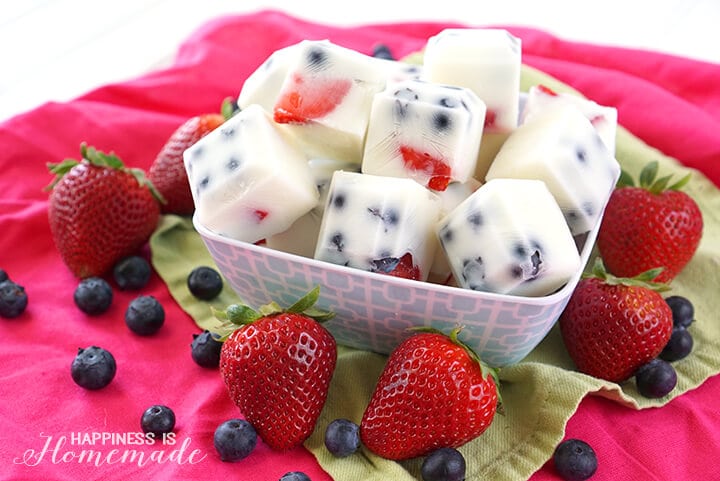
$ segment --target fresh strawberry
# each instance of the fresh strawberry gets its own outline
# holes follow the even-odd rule
[[[559,326],[564,343],[570,356],[579,370],[586,374],[613,382],[621,382],[632,376],[638,368],[658,356],[670,338],[673,326],[672,311],[658,292],[668,288],[665,284],[650,282],[657,276],[659,269],[652,269],[633,278],[618,278],[608,273],[598,257],[590,275],[586,276],[579,282],[559,320]]]
[[[351,81],[347,79],[324,78],[320,77],[307,78],[296,74],[290,78],[291,85],[278,100],[274,108],[274,120],[279,123],[306,123],[323,117],[333,111],[348,93],[352,85]]]
[[[183,160],[184,151],[223,123],[232,115],[232,105],[226,100],[223,104],[221,113],[210,113],[192,117],[179,126],[170,136],[154,160],[148,172],[148,177],[166,201],[161,207],[161,212],[182,215],[191,215],[194,211],[194,204],[188,179]]]
[[[422,456],[442,447],[459,447],[483,433],[493,421],[498,405],[498,393],[495,373],[481,362],[475,353],[458,339],[459,328],[446,335],[434,330],[415,333],[400,344],[390,355],[362,418],[360,428],[362,442],[371,451],[384,458],[398,460]]]
[[[628,174],[623,172],[616,188],[609,199],[598,235],[598,248],[608,271],[619,277],[632,277],[655,267],[664,267],[656,281],[666,283],[672,281],[694,255],[702,237],[703,219],[697,204],[688,194],[679,190],[688,182],[690,175],[669,186],[670,175],[656,180],[658,162],[651,162],[641,171],[638,187]]]
[[[245,417],[253,426],[263,441],[274,450],[287,450],[299,445],[311,435],[327,397],[330,382],[335,368],[337,352],[334,337],[317,321],[329,319],[333,314],[311,308],[319,296],[319,288],[316,288],[285,311],[274,303],[264,307],[257,312],[245,305],[231,305],[224,311],[216,312],[217,317],[235,324],[235,328],[224,341],[221,351],[220,370],[230,396]]]
[[[145,244],[155,229],[159,219],[161,197],[141,169],[125,167],[122,161],[113,153],[106,154],[82,143],[81,148],[81,160],[67,159],[60,163],[47,165],[56,178],[49,186],[50,193],[48,213],[50,227],[53,238],[63,260],[72,272],[79,278],[104,275],[119,259],[135,253]]]

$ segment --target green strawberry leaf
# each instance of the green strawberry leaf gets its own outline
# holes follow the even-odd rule
[[[236,325],[244,325],[249,324],[263,316],[261,314],[248,306],[243,304],[232,304],[227,307],[225,311],[219,311],[224,314],[225,319]],[[216,317],[223,320],[220,316],[219,317],[216,312]]]
[[[689,181],[691,177],[691,173],[689,173],[675,183],[671,185],[666,189],[669,190],[675,190],[675,191],[679,190],[685,186]]]
[[[631,287],[641,287],[653,290],[657,292],[664,292],[671,289],[668,284],[654,281],[664,268],[660,267],[650,269],[631,278],[617,277],[607,271],[601,258],[597,257],[591,271],[583,274],[582,278],[598,278],[610,285],[621,285]]]
[[[631,175],[626,171],[622,170],[619,178],[616,184],[616,188],[627,187],[635,187],[635,182]]]
[[[314,288],[288,308],[286,310],[287,312],[294,313],[301,313],[312,307],[317,301],[319,297],[320,288],[321,287],[317,286]]]
[[[55,186],[62,178],[66,174],[74,167],[80,163],[80,162],[74,159],[69,158],[57,163],[47,163],[46,165],[51,174],[55,175],[54,179],[43,189],[46,191],[52,190]]]
[[[647,189],[652,185],[654,181],[658,171],[658,161],[652,161],[647,164],[642,170],[640,174],[639,181],[640,187]]]

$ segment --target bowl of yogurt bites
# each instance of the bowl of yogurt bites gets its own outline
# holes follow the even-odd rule
[[[245,302],[258,306],[274,300],[285,306],[320,284],[318,307],[337,313],[326,325],[340,344],[385,353],[391,352],[413,327],[429,326],[445,331],[462,324],[461,336],[489,365],[502,366],[520,361],[542,340],[562,312],[591,254],[604,209],[621,170],[614,156],[617,110],[568,94],[559,94],[539,85],[520,95],[521,41],[502,29],[446,29],[427,41],[422,66],[373,57],[321,40],[306,40],[274,52],[244,83],[238,98],[239,112],[187,150],[183,156],[196,208],[193,223],[226,280]]]

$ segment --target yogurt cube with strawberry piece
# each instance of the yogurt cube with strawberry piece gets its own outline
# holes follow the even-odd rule
[[[336,170],[332,178],[314,257],[320,260],[373,272],[423,281],[427,278],[437,245],[434,228],[439,218],[441,202],[438,196],[411,179],[381,176]]]
[[[295,59],[289,68],[273,108],[273,118],[277,123],[287,124],[302,144],[309,158],[339,159],[360,164],[373,96],[384,89],[387,77],[387,68],[378,60],[353,50],[336,45],[328,41],[308,41],[301,42]]]
[[[580,96],[567,93],[559,93],[543,85],[530,86],[521,115],[520,122],[524,122],[533,115],[545,108],[560,103],[566,103],[576,106],[588,118],[609,151],[614,155],[617,129],[617,108],[606,106]]]
[[[544,181],[560,206],[573,235],[581,234],[592,230],[601,218],[605,206],[620,174],[620,165],[608,149],[589,120],[576,106],[559,103],[539,110],[531,116],[506,140],[489,168],[486,179],[509,178],[524,178]]]
[[[271,236],[266,239],[266,246],[273,249],[311,258],[313,257],[321,224],[331,179],[335,171],[342,170],[358,172],[360,167],[356,164],[330,159],[310,159],[308,163],[319,192],[319,199],[315,207],[295,221],[290,228],[280,233]]]
[[[484,184],[440,221],[437,228],[440,244],[447,256],[457,283],[463,288],[494,293],[525,296],[542,296],[552,293],[566,283],[581,266],[581,260],[572,235],[554,198],[542,181],[525,179],[493,179]]]
[[[252,104],[258,104],[265,110],[272,114],[274,106],[289,69],[295,63],[300,52],[300,44],[295,44],[274,51],[258,68],[249,75],[243,84],[237,100],[239,108],[243,109]]]
[[[319,194],[305,155],[279,131],[268,114],[256,103],[244,109],[185,151],[184,160],[199,222],[212,231],[242,241],[254,243],[287,229],[301,216],[317,205]]]
[[[485,114],[485,104],[469,89],[426,82],[409,80],[402,82],[389,84],[385,90],[375,95],[372,105],[362,164],[362,173],[396,177],[408,177],[433,190],[444,191],[451,182],[465,182],[473,176],[479,151]]]

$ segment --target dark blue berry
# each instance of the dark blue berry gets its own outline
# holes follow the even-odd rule
[[[100,389],[108,385],[115,376],[117,368],[115,359],[110,352],[102,348],[95,346],[78,349],[78,353],[71,364],[71,376],[75,383],[84,388],[92,390]]]
[[[673,362],[685,358],[692,350],[694,342],[691,333],[684,327],[674,327],[670,339],[659,356],[662,359],[668,362]]]
[[[254,449],[257,443],[257,434],[254,428],[248,421],[241,419],[232,419],[222,423],[215,431],[213,440],[215,448],[219,455],[222,461],[227,462],[237,461],[246,458]]]
[[[566,481],[580,481],[588,479],[596,472],[598,466],[597,457],[594,451],[590,445],[583,441],[578,439],[568,439],[557,446],[553,455],[554,466],[559,475]]]
[[[659,358],[656,358],[640,367],[635,374],[637,388],[641,395],[647,398],[659,398],[663,397],[672,391],[675,387],[677,383],[677,375],[675,370],[671,364]]]
[[[684,327],[688,327],[693,322],[694,316],[694,306],[686,297],[675,295],[666,298],[665,300],[672,312],[673,322],[675,326]]]
[[[423,460],[421,467],[421,473],[423,481],[462,481],[465,479],[466,467],[466,462],[464,457],[458,450],[448,447],[435,450]]]
[[[310,477],[306,474],[302,472],[294,471],[292,472],[288,472],[281,477],[279,481],[312,481]]]
[[[176,418],[173,410],[166,406],[162,405],[153,405],[145,410],[141,417],[141,427],[144,433],[151,433],[155,438],[159,438],[164,434],[172,432],[175,426]]]
[[[327,427],[325,433],[324,443],[329,452],[337,457],[346,457],[356,452],[360,445],[359,426],[350,420],[341,418],[332,421]]]
[[[187,279],[187,284],[190,291],[196,298],[203,300],[212,300],[220,293],[223,287],[223,282],[219,273],[213,268],[206,266],[201,266],[192,270]]]
[[[2,269],[0,269],[0,283],[5,281],[9,279],[9,277],[6,271]]]
[[[211,368],[219,367],[220,355],[223,343],[213,334],[206,329],[202,334],[193,334],[193,340],[191,344],[191,356],[196,363],[202,367]]]
[[[131,301],[125,313],[125,321],[130,330],[139,335],[151,335],[157,332],[161,328],[164,323],[165,317],[164,309],[157,299],[150,295],[146,296],[140,296]]]
[[[150,279],[152,271],[150,264],[145,258],[138,256],[129,256],[122,259],[114,265],[113,272],[114,279],[118,286],[122,290],[138,290],[146,286]]]
[[[26,309],[28,302],[28,297],[23,286],[16,283],[9,279],[0,282],[0,317],[9,318],[14,318],[20,316]]]
[[[391,60],[395,60],[395,58],[387,45],[381,43],[373,46],[372,55],[373,57],[382,59]]]
[[[99,277],[88,277],[80,281],[74,292],[74,301],[78,308],[89,315],[98,315],[107,311],[112,303],[113,297],[113,292],[111,287],[108,282]]]

